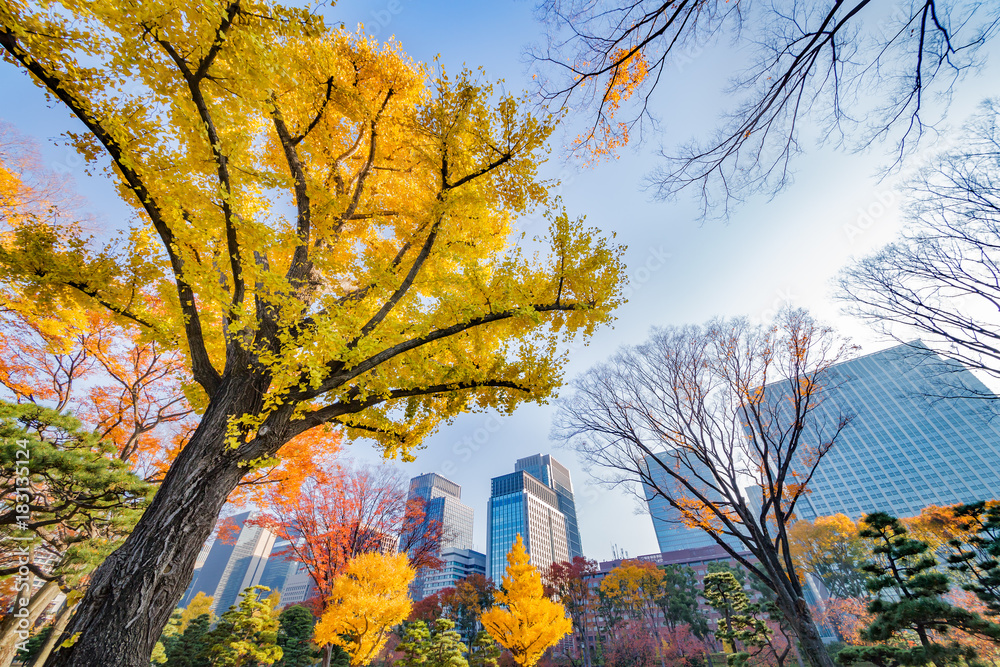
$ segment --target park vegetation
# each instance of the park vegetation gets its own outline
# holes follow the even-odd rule
[[[668,504],[678,522],[709,534],[725,554],[702,569],[626,559],[605,570],[583,557],[538,571],[518,535],[500,583],[477,574],[420,601],[410,599],[415,574],[438,568],[443,531],[390,468],[356,466],[341,457],[343,442],[368,437],[389,457],[410,461],[438,426],[472,409],[511,412],[525,402],[546,402],[559,389],[568,357],[561,345],[611,322],[622,299],[624,249],[569,214],[539,172],[558,119],[468,70],[452,74],[414,62],[396,45],[326,25],[315,12],[269,0],[101,2],[5,3],[0,8],[0,46],[7,66],[21,69],[79,124],[66,140],[113,183],[135,217],[116,233],[94,237],[68,182],[45,170],[32,143],[0,124],[0,608],[0,666],[67,667],[364,667],[790,667],[975,667],[1000,661],[1000,503],[992,498],[896,518],[882,511],[801,521],[795,512],[821,462],[854,418],[817,409],[838,365],[857,349],[803,310],[784,310],[770,323],[718,318],[700,326],[662,328],[579,377],[560,405],[554,431],[612,484],[631,484]],[[866,41],[858,18],[879,2],[834,2],[826,13],[791,0],[758,10],[745,2],[589,3],[542,2],[554,34],[572,33],[537,60],[568,78],[541,78],[544,99],[560,107],[583,98],[595,116],[575,146],[594,159],[616,154],[642,124],[664,67],[698,39],[732,25],[766,54],[747,71],[746,97],[717,137],[669,161],[653,184],[662,197],[696,186],[706,212],[788,183],[800,119],[820,113],[844,145],[854,120],[841,94],[903,82],[881,105],[889,115],[859,134],[865,144],[894,134],[900,160],[928,127],[922,96],[968,69],[998,23],[988,3],[923,0],[888,20],[898,28]],[[853,312],[903,342],[914,330],[929,338],[912,349],[999,378],[1000,104],[987,100],[956,141],[908,180],[907,226],[898,240],[843,271],[840,294]],[[250,585],[226,611],[202,593],[178,609],[205,540],[224,539],[226,504],[262,510],[252,522],[288,542],[284,555],[307,571],[315,594],[302,605],[283,605],[278,592]],[[527,214],[546,217],[547,231],[527,240],[516,225]],[[780,28],[762,38],[753,25],[776,17]],[[974,391],[942,382],[943,399]]]

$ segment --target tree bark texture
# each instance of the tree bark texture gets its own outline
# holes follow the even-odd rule
[[[76,636],[77,642],[51,654],[46,667],[147,667],[156,642],[191,579],[199,550],[210,536],[227,497],[247,471],[244,447],[234,449],[225,444],[230,417],[258,412],[265,381],[248,373],[233,374],[223,378],[192,438],[177,457],[151,503],[128,539],[99,566],[66,631],[70,641]],[[276,451],[280,441],[271,447]]]

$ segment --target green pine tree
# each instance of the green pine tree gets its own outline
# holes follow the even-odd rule
[[[211,663],[208,656],[208,652],[211,646],[211,638],[209,632],[212,617],[208,614],[203,614],[191,620],[184,632],[169,644],[165,649],[166,662],[163,667],[210,667]]]
[[[723,642],[727,654],[727,661],[730,667],[739,667],[746,664],[751,655],[746,649],[766,646],[772,633],[765,621],[765,612],[761,604],[751,601],[744,589],[742,572],[733,569],[725,565],[713,563],[709,565],[709,570],[703,580],[703,595],[707,601],[722,617],[715,634],[716,638]]]
[[[315,619],[308,609],[300,605],[294,605],[283,610],[279,616],[279,626],[277,638],[277,644],[282,650],[282,658],[276,663],[276,667],[305,667],[313,664],[320,657],[316,647],[312,642],[313,630]]]
[[[175,608],[170,618],[154,648],[151,657],[151,663],[156,664],[164,664],[167,660],[167,653],[168,647],[172,646],[180,637],[182,633],[181,627],[183,610],[179,608]]]
[[[956,664],[976,662],[976,650],[955,641],[941,641],[954,627],[972,634],[1000,640],[1000,627],[977,614],[950,604],[943,597],[950,589],[949,577],[937,568],[938,562],[930,552],[927,543],[907,536],[907,530],[899,520],[883,512],[875,512],[864,517],[860,535],[872,543],[873,561],[863,568],[870,576],[866,585],[874,597],[867,607],[876,617],[860,634],[864,640],[881,644],[867,647],[848,647],[838,653],[837,660],[846,665],[867,661],[882,667],[898,665],[926,665],[931,662],[937,667]],[[901,641],[908,635],[917,637],[918,645],[910,646]]]
[[[52,630],[52,626],[50,623],[27,639],[26,650],[15,654],[15,659],[19,660],[24,665],[30,665],[34,662],[36,657],[44,644],[50,635]]]
[[[676,565],[669,565],[661,568],[664,572],[660,589],[655,597],[655,602],[662,612],[666,624],[671,630],[682,624],[688,624],[693,635],[703,640],[708,634],[707,618],[698,609],[698,591],[695,571],[691,567]]]
[[[251,586],[244,590],[238,605],[231,606],[222,616],[216,628],[210,632],[212,645],[208,652],[212,667],[244,667],[250,665],[272,665],[282,657],[282,649],[277,644],[279,622],[271,599],[260,600],[261,594],[271,589],[263,586]]]
[[[469,667],[497,667],[499,658],[502,651],[487,631],[479,631],[471,645],[467,658]]]
[[[949,545],[955,551],[947,557],[948,568],[960,574],[963,579],[962,588],[974,593],[988,608],[987,616],[1000,616],[1000,504],[993,504],[988,507],[984,501],[975,503],[958,506],[954,510],[955,517],[970,529],[971,535],[963,540],[955,539],[949,540]]]
[[[429,628],[424,621],[416,621],[408,625],[404,634],[403,641],[395,648],[405,656],[396,662],[397,667],[469,667],[464,655],[467,649],[455,627],[455,622],[448,619],[440,618],[435,620],[433,628]]]

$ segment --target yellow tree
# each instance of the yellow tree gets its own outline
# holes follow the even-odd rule
[[[843,513],[825,517],[819,517],[814,521],[800,520],[789,528],[789,550],[802,582],[806,573],[811,573],[822,581],[834,598],[868,598],[866,583],[868,575],[861,569],[871,557],[870,546],[858,535],[859,527]]]
[[[547,649],[572,630],[572,623],[563,606],[545,596],[540,574],[530,562],[519,533],[507,557],[508,563],[501,590],[495,596],[495,606],[481,615],[482,625],[498,644],[511,651],[516,662],[523,667],[533,667]]]
[[[655,632],[659,610],[656,600],[660,594],[665,572],[651,562],[637,561],[624,561],[608,573],[601,582],[599,590],[602,598],[622,612],[639,621],[651,632]]]
[[[469,73],[434,78],[392,46],[325,26],[315,12],[262,0],[155,0],[139,3],[65,1],[54,3],[7,2],[0,5],[0,43],[7,63],[22,68],[80,121],[68,136],[84,156],[105,167],[136,214],[133,225],[102,247],[59,220],[12,223],[0,241],[0,281],[53,312],[76,318],[81,310],[107,308],[119,322],[184,355],[191,401],[200,414],[200,423],[167,472],[153,502],[130,538],[97,572],[67,631],[77,639],[52,658],[55,665],[145,666],[155,641],[191,577],[199,547],[210,534],[226,497],[253,469],[272,464],[282,444],[313,428],[332,423],[349,437],[374,437],[388,455],[411,459],[413,449],[439,424],[470,408],[511,411],[522,401],[545,401],[560,382],[565,356],[557,347],[568,335],[590,335],[621,300],[621,250],[556,210],[545,238],[521,241],[514,226],[519,217],[554,204],[536,173],[553,120],[529,114],[522,101],[479,82]]]
[[[320,645],[334,644],[342,647],[351,655],[351,665],[368,665],[383,647],[392,628],[406,619],[412,608],[408,587],[415,575],[406,554],[385,555],[378,553],[366,553],[351,559],[344,572],[335,579],[328,602],[328,609],[315,628],[314,641]]]

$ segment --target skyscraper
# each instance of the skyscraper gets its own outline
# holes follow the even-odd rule
[[[435,554],[442,558],[444,570],[448,568],[448,563],[443,554],[459,550],[468,550],[472,549],[474,510],[461,502],[461,486],[435,473],[427,473],[411,479],[408,497],[410,501],[420,499],[424,501],[425,524],[432,521],[439,523],[441,527],[441,536],[434,548]],[[417,601],[435,591],[424,591],[434,573],[421,568],[411,587],[412,594]]]
[[[854,518],[875,510],[882,510],[898,516],[913,516],[928,504],[944,505],[997,497],[1000,492],[1000,424],[993,401],[959,396],[972,392],[980,396],[990,396],[989,390],[970,372],[954,363],[932,354],[919,342],[891,348],[836,365],[813,416],[823,438],[835,427],[840,413],[854,416],[819,465],[810,487],[812,492],[799,501],[797,516],[811,520],[819,516],[843,513]],[[749,500],[759,502],[751,492]],[[924,349],[915,353],[913,346]]]
[[[212,611],[219,616],[238,600],[240,594],[245,588],[259,583],[276,538],[273,533],[262,527],[245,524],[253,516],[250,511],[224,519],[229,525],[227,530],[230,534],[216,539],[206,553],[199,556],[199,560],[204,560],[184,595],[181,604],[186,605],[199,591],[213,597]]]
[[[491,496],[488,503],[487,552],[487,575],[498,581],[506,567],[506,556],[515,541],[516,535],[520,534],[533,565],[543,571],[553,563],[570,560],[566,517],[560,510],[556,491],[526,471],[522,470],[491,479]]]
[[[565,517],[569,555],[570,559],[583,556],[582,544],[578,524],[570,471],[550,455],[537,454],[515,461],[515,471],[525,471],[554,490],[556,494],[559,509]]]

